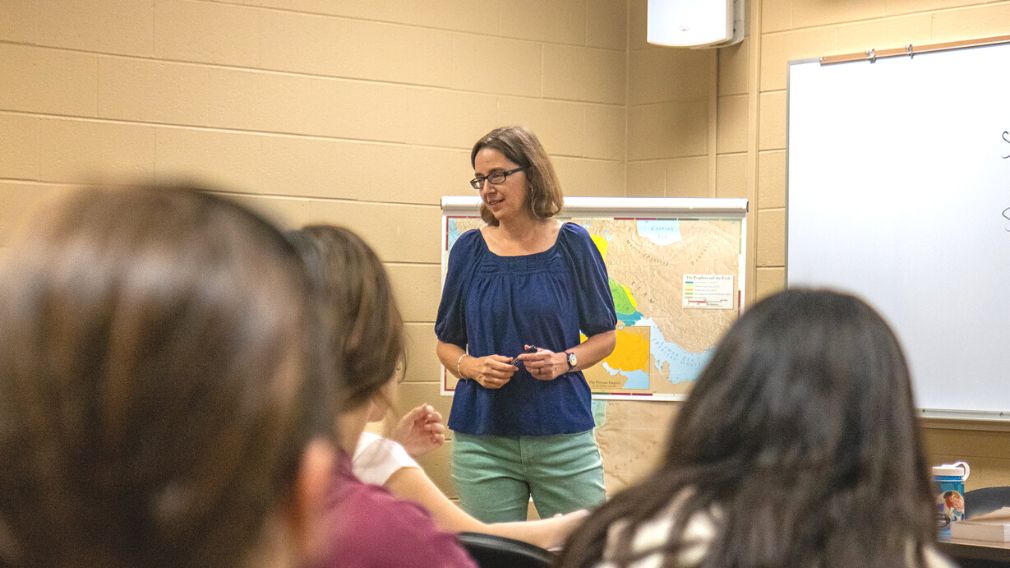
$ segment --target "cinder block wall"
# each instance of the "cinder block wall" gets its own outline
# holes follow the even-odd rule
[[[628,90],[627,195],[634,196],[702,197],[747,197],[750,201],[747,283],[749,302],[785,287],[786,205],[786,80],[789,61],[827,55],[1002,35],[1010,31],[1010,1],[948,0],[748,0],[748,39],[735,46],[713,50],[676,49],[651,46],[645,42],[647,0],[628,0]],[[940,463],[964,458],[974,465],[968,488],[1010,484],[1010,425],[928,421],[923,424],[929,462]]]
[[[25,214],[47,198],[98,176],[177,179],[180,175],[215,184],[293,227],[308,222],[340,223],[359,231],[378,251],[391,274],[408,324],[410,364],[400,395],[405,408],[426,400],[448,413],[448,401],[437,396],[438,365],[432,353],[432,325],[438,297],[438,198],[469,193],[468,148],[477,137],[496,125],[521,122],[536,130],[553,156],[568,195],[748,197],[751,201],[748,282],[750,300],[785,286],[785,167],[786,65],[790,59],[1001,34],[1010,28],[1010,3],[1006,0],[749,0],[749,39],[737,46],[710,51],[661,48],[645,44],[646,0],[0,0],[0,252]],[[1010,438],[995,427],[982,431],[931,427],[926,428],[932,462],[966,457],[976,468],[968,487],[1010,483]],[[451,492],[447,447],[423,461],[437,482]]]
[[[500,124],[525,123],[535,130],[553,156],[568,195],[626,195],[627,6],[625,0],[231,0],[227,2],[183,0],[0,1],[0,248],[25,213],[48,196],[100,176],[172,179],[182,176],[213,184],[292,226],[321,221],[346,225],[362,234],[378,251],[392,277],[407,323],[410,347],[408,376],[401,390],[403,408],[428,400],[448,415],[448,401],[438,396],[432,325],[439,296],[439,197],[470,193],[469,147],[480,135]],[[446,449],[424,461],[440,484],[449,490]]]
[[[750,201],[747,242],[747,300],[752,301],[786,287],[786,154],[787,76],[789,61],[899,46],[1004,34],[1010,32],[1010,1],[950,0],[747,0],[747,38],[740,44],[717,50],[676,50],[645,43],[646,0],[628,0],[628,87],[627,192],[628,196],[717,197],[747,197]],[[926,421],[922,427],[930,463],[966,459],[975,466],[967,488],[1010,484],[1010,424],[968,422]]]

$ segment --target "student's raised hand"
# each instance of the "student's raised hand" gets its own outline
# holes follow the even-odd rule
[[[545,527],[545,541],[543,545],[544,548],[557,550],[561,548],[572,532],[580,526],[589,515],[590,511],[586,509],[582,509],[565,514],[558,514],[550,518],[544,523]]]
[[[485,388],[492,389],[499,389],[510,380],[517,369],[511,362],[511,358],[500,355],[489,355],[484,357],[475,358],[469,357],[463,360],[464,366],[461,370],[469,377]]]
[[[416,458],[428,453],[444,444],[446,429],[444,425],[442,415],[430,405],[422,404],[408,411],[398,422],[390,434],[390,438],[400,443],[412,457]]]

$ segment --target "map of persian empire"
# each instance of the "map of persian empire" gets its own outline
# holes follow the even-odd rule
[[[587,228],[606,263],[610,279],[609,283],[618,317],[617,346],[614,352],[600,364],[584,372],[595,395],[642,395],[655,398],[679,398],[688,392],[692,383],[709,359],[719,337],[737,317],[738,303],[734,301],[730,309],[712,310],[682,307],[684,276],[692,274],[714,274],[731,276],[734,283],[740,277],[741,223],[739,219],[654,219],[576,218],[568,220]],[[461,233],[483,225],[479,218],[449,218],[448,223],[449,249]]]
[[[657,462],[678,406],[667,401],[683,399],[711,356],[718,340],[738,316],[740,306],[737,291],[743,259],[743,224],[741,218],[632,219],[605,217],[566,219],[586,228],[605,260],[618,319],[617,346],[609,358],[584,372],[594,394],[593,411],[597,426],[595,433],[603,457],[607,492],[611,494],[642,478]],[[465,231],[483,226],[481,219],[471,217],[447,217],[447,248]],[[730,282],[732,293],[708,297],[696,294],[702,282]]]

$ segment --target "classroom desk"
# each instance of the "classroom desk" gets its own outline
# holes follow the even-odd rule
[[[1005,543],[948,538],[941,538],[938,542],[938,549],[943,553],[955,561],[963,568],[987,568],[1010,567],[1010,543]]]

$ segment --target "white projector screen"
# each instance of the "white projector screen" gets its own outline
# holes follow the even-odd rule
[[[853,292],[872,303],[894,327],[910,361],[918,406],[928,416],[1010,420],[1010,45],[1006,44],[822,66],[816,61],[792,62],[788,71],[787,286],[823,286]]]

